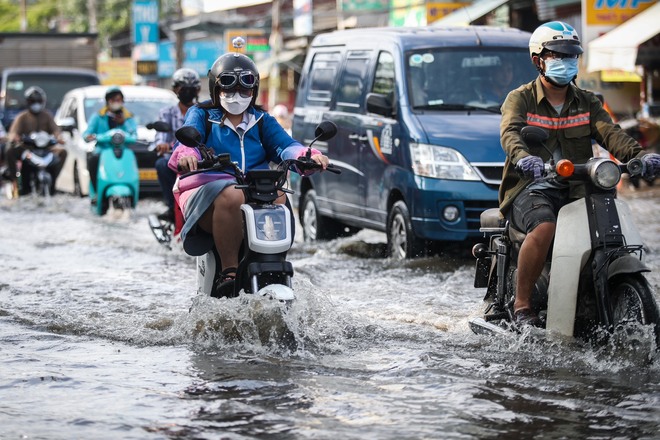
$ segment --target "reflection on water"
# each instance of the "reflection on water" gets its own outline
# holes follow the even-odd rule
[[[577,342],[547,340],[540,330],[497,338],[473,335],[466,321],[481,311],[483,291],[472,288],[473,261],[460,253],[399,263],[377,258],[384,245],[384,235],[362,231],[355,237],[314,245],[297,242],[290,255],[296,271],[294,286],[298,299],[291,308],[250,296],[224,301],[194,295],[194,262],[178,248],[169,251],[156,243],[147,226],[146,215],[162,210],[158,202],[145,199],[131,215],[99,218],[90,213],[87,200],[58,195],[47,204],[34,200],[0,201],[0,332],[0,414],[4,415],[0,437],[57,438],[356,438],[391,439],[414,438],[631,438],[654,437],[660,427],[660,362],[643,332],[616,338],[605,348]],[[657,199],[642,196],[630,197],[631,208],[647,241],[650,285],[659,292],[660,226],[655,220]]]

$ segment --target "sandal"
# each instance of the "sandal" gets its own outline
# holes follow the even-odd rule
[[[229,267],[222,271],[216,280],[211,296],[216,298],[225,297],[229,298],[237,296],[234,291],[235,282],[237,269],[236,267]]]
[[[528,308],[522,308],[514,312],[514,320],[515,324],[519,327],[524,326],[543,327],[543,323],[536,313],[532,309]]]

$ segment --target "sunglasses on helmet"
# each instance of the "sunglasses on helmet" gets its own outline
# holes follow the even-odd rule
[[[231,89],[239,85],[246,89],[251,89],[255,87],[257,79],[255,75],[250,71],[242,71],[237,73],[233,72],[224,72],[219,75],[216,83],[220,84],[221,89]]]

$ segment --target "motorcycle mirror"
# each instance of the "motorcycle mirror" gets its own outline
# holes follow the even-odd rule
[[[197,130],[197,129],[191,126],[184,126],[179,129],[175,132],[175,136],[178,141],[182,144],[187,146],[194,147],[201,145],[201,134]]]
[[[337,132],[337,126],[331,121],[322,121],[317,127],[315,131],[315,137],[314,141],[319,140],[325,141],[335,136]]]
[[[147,129],[153,129],[159,132],[168,132],[172,131],[172,128],[170,124],[166,122],[162,121],[153,121],[155,122],[148,123],[146,126]]]

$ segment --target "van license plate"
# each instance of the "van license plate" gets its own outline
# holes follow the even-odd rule
[[[157,174],[156,170],[152,168],[147,168],[149,169],[139,169],[139,179],[142,180],[157,180]]]

